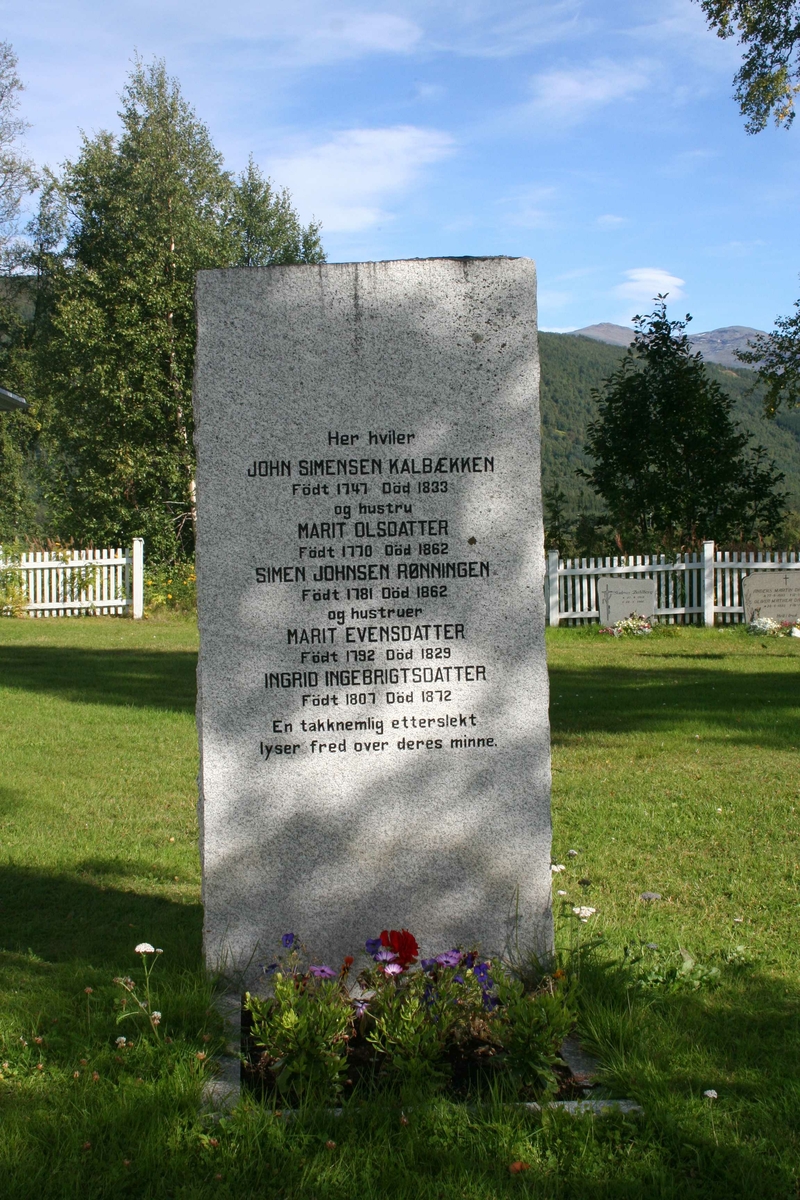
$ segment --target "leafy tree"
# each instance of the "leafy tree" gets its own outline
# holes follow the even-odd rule
[[[581,471],[605,502],[621,546],[628,550],[693,546],[707,538],[720,542],[749,539],[772,532],[782,517],[783,495],[775,490],[782,478],[761,447],[747,449],[750,437],[731,417],[732,401],[707,374],[700,354],[693,354],[684,331],[687,321],[668,321],[664,296],[657,296],[653,314],[634,317],[635,341],[597,395],[599,417],[590,424],[587,450],[596,463],[592,471]]]
[[[57,256],[47,246],[57,231],[57,201],[50,197],[51,211],[40,218],[44,268],[50,294],[50,329],[38,356],[39,386],[51,454],[48,493],[59,533],[97,544],[126,542],[136,534],[147,538],[149,555],[168,560],[193,550],[194,466],[191,390],[195,339],[194,283],[197,270],[249,262],[322,259],[317,227],[301,230],[285,192],[275,195],[252,164],[237,187],[207,132],[160,61],[147,66],[137,59],[122,96],[120,137],[104,132],[84,140],[76,161],[67,163],[54,186],[69,211],[65,239]]]
[[[39,424],[28,412],[0,412],[0,547],[24,536],[33,536],[38,530],[37,501],[33,464]],[[12,298],[4,297],[0,302],[0,384],[17,393],[26,394],[24,365],[28,328]]]
[[[233,239],[233,266],[255,267],[277,264],[324,262],[325,258],[320,239],[320,227],[315,222],[303,229],[293,207],[288,190],[274,191],[270,179],[265,179],[251,154],[246,171],[242,173],[233,192],[229,231]]]
[[[36,176],[32,165],[19,149],[18,140],[28,127],[27,123],[17,115],[23,85],[17,73],[18,60],[10,44],[6,42],[0,42],[0,247],[5,257],[10,241],[16,232],[16,225],[23,195],[33,190],[36,184]]]
[[[758,367],[758,378],[765,385],[764,406],[765,415],[773,419],[783,404],[788,409],[800,406],[800,299],[795,303],[796,313],[792,316],[776,319],[776,328],[772,333],[759,335],[749,343],[750,349],[736,352],[741,361]]]
[[[8,42],[0,42],[0,267],[6,272],[15,265],[15,239],[22,197],[34,189],[36,178],[32,166],[20,150],[18,142],[28,125],[17,114],[23,86],[17,72],[17,58]],[[37,434],[37,425],[27,413],[2,413],[0,417],[0,543],[7,542],[35,527],[35,495],[32,485],[30,465]],[[20,310],[20,282],[6,276],[0,279],[0,385],[24,394],[25,375],[22,368],[27,332]]]
[[[761,132],[772,115],[776,125],[788,128],[795,119],[795,98],[800,92],[800,0],[700,0],[712,28],[724,39],[738,33],[740,43],[747,48],[743,64],[735,78],[737,99],[749,133]],[[800,399],[800,304],[798,300],[796,315],[777,319],[776,328],[771,334],[758,336],[747,351],[736,352],[741,360],[758,368],[758,377],[765,386],[765,415],[773,418],[783,403],[788,408],[796,407]]]
[[[771,115],[776,125],[788,128],[795,118],[795,96],[800,92],[800,0],[700,0],[710,26],[722,39],[738,35],[740,44],[745,48],[743,64],[734,78],[736,99],[746,120],[746,129],[750,134],[764,130]]]
[[[568,497],[557,483],[551,487],[543,490],[542,496],[544,513],[545,537],[545,550],[558,549],[564,554],[569,553],[572,545],[571,530],[568,514]]]

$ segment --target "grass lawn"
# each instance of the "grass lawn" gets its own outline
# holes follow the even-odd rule
[[[187,620],[0,620],[0,1177],[7,1197],[298,1197],[316,1199],[540,1197],[799,1197],[800,1187],[800,1022],[798,1018],[798,815],[800,804],[800,641],[753,638],[739,630],[673,630],[644,639],[614,640],[579,630],[549,630],[553,740],[554,862],[562,863],[559,938],[564,947],[574,938],[573,903],[598,909],[580,935],[603,942],[582,960],[581,1035],[600,1056],[608,1093],[636,1098],[645,1108],[644,1118],[572,1118],[500,1108],[478,1112],[439,1098],[414,1108],[403,1125],[396,1104],[355,1105],[341,1118],[310,1112],[288,1124],[250,1103],[219,1126],[198,1115],[198,1092],[221,1033],[200,966],[201,913],[196,845],[195,626]],[[133,1021],[116,1024],[114,975],[137,973],[133,946],[143,939],[164,948],[153,977],[169,1043],[154,1044]],[[661,893],[662,900],[643,902],[644,891]],[[512,1175],[515,1160],[531,1168]]]

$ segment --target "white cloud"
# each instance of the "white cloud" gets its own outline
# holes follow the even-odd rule
[[[669,293],[670,300],[677,300],[683,298],[685,293],[682,291],[685,281],[659,268],[635,268],[624,272],[627,281],[613,288],[613,296],[636,302],[652,300],[657,294]]]
[[[380,53],[405,54],[415,48],[422,35],[419,26],[406,18],[386,13],[320,13],[309,21],[291,19],[292,7],[288,6],[260,35],[265,38],[278,37],[290,51],[294,64],[322,63]],[[293,17],[304,16],[295,9]]]
[[[627,223],[627,218],[611,214],[605,214],[600,216],[596,220],[596,224],[600,229],[609,230],[616,229]]]
[[[690,175],[704,166],[707,161],[719,157],[719,150],[695,149],[680,152],[672,156],[659,170],[662,175],[672,178],[681,178]]]
[[[442,84],[420,83],[415,84],[414,93],[414,99],[419,100],[424,100],[437,99],[443,96],[446,92],[445,88]]]
[[[305,217],[312,215],[321,221],[326,232],[353,232],[367,228],[392,217],[383,206],[395,196],[406,191],[417,182],[424,167],[451,155],[455,141],[445,132],[406,125],[380,129],[354,129],[341,132],[325,143],[270,161],[270,172],[281,185],[289,188],[294,202]]]
[[[528,113],[544,122],[565,125],[575,124],[605,106],[619,100],[625,100],[649,86],[650,80],[646,62],[632,65],[603,60],[588,67],[576,69],[554,69],[535,76],[531,81],[532,99],[525,107]]]
[[[553,222],[552,205],[556,195],[556,190],[553,186],[529,185],[513,189],[511,194],[498,200],[499,205],[506,213],[503,223],[518,227],[530,229],[539,229],[551,226]]]
[[[752,240],[732,240],[720,245],[707,247],[706,252],[709,256],[723,258],[735,259],[747,257],[753,254],[755,250],[768,244],[762,239],[754,239]]]
[[[555,41],[584,36],[596,25],[596,19],[584,16],[582,0],[523,0],[522,4],[504,0],[502,7],[494,0],[473,0],[465,5],[462,0],[456,3],[431,5],[429,0],[424,7],[431,27],[429,37],[432,45],[466,57],[501,58],[520,56],[535,48]]]

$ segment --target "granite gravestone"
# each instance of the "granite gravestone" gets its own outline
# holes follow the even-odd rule
[[[421,260],[200,272],[197,285],[198,343],[195,382],[198,517],[200,805],[206,959],[251,985],[284,931],[301,936],[314,958],[335,966],[386,927],[411,929],[426,954],[477,941],[488,954],[547,954],[551,948],[548,682],[545,662],[535,269],[528,259]]]
[[[789,570],[755,571],[742,578],[742,588],[746,622],[751,622],[758,617],[768,617],[780,622],[795,623],[800,616],[800,572],[796,568]]]
[[[600,623],[603,627],[610,627],[634,613],[641,616],[652,617],[656,606],[656,584],[652,578],[629,578],[618,576],[599,576],[597,582],[597,589]]]

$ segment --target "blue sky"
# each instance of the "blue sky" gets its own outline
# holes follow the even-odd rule
[[[80,129],[117,128],[118,97],[135,50],[146,59],[162,55],[233,170],[244,167],[249,151],[277,184],[289,186],[303,219],[320,218],[330,261],[469,254],[527,255],[538,261],[541,327],[563,330],[605,320],[626,324],[659,291],[670,292],[672,315],[692,312],[694,333],[732,323],[771,329],[775,316],[789,312],[800,289],[798,128],[747,135],[730,91],[739,56],[735,41],[723,42],[707,31],[698,5],[688,0],[482,2],[478,0],[356,0],[352,3],[260,0],[134,0],[2,0],[1,38],[12,42],[26,88],[22,113],[31,124],[26,146],[37,163],[55,166],[78,150]]]

